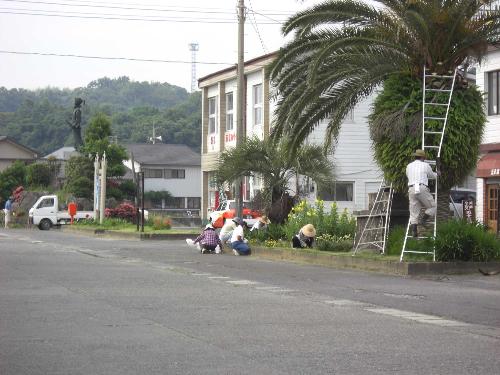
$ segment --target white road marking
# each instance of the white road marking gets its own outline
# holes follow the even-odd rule
[[[420,323],[424,323],[442,326],[468,326],[468,323],[451,320],[442,318],[438,316],[417,313],[395,309],[385,308],[367,308],[366,311],[368,311],[380,314],[388,315],[401,318],[415,321]]]
[[[368,304],[362,302],[350,300],[343,299],[340,299],[336,300],[327,300],[323,302],[325,303],[337,306],[363,306]]]
[[[206,273],[192,273],[193,276],[209,276],[212,274]]]
[[[207,278],[212,279],[229,279],[229,277],[221,276],[210,276]]]
[[[270,291],[279,289],[283,289],[281,287],[273,286],[265,286],[263,287],[256,287],[256,289],[261,290]]]
[[[258,282],[247,280],[235,280],[231,281],[225,281],[228,283],[235,285],[252,285],[259,284]]]

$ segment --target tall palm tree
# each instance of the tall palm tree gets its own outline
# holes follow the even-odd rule
[[[303,145],[294,156],[289,152],[287,140],[282,140],[277,144],[267,138],[263,141],[255,137],[245,139],[241,146],[225,150],[219,157],[216,179],[219,184],[226,182],[233,182],[242,177],[249,176],[255,176],[262,177],[264,182],[263,194],[267,204],[266,210],[270,211],[272,207],[282,207],[281,203],[289,196],[292,180],[298,175],[307,176],[320,185],[331,183],[333,176],[333,167],[331,162],[323,152],[322,147],[313,145]],[[279,212],[269,212],[269,216],[273,222],[280,222],[288,216],[288,211]]]
[[[420,82],[424,65],[433,72],[445,73],[461,66],[466,71],[468,66],[481,60],[485,54],[489,43],[497,43],[500,38],[500,13],[483,11],[495,1],[461,0],[375,0],[371,1],[329,0],[297,14],[288,20],[283,28],[284,35],[294,32],[294,39],[279,51],[279,55],[270,68],[270,77],[275,84],[278,99],[273,137],[278,138],[288,134],[293,140],[293,145],[297,148],[323,119],[328,121],[325,146],[330,146],[334,143],[342,121],[360,100],[373,93],[389,79],[400,80],[401,89],[397,94],[408,94],[407,103],[402,103],[398,96],[396,106],[390,96],[380,105],[385,111],[375,108],[374,112],[384,115],[371,117],[371,126],[379,127],[382,122],[388,131],[406,135],[415,139],[419,138],[418,130],[411,132],[407,128],[419,121],[418,101],[414,100],[412,88],[422,86],[410,84],[410,90],[404,90],[404,84],[409,81]],[[447,154],[448,159],[443,160],[443,170],[451,159],[459,162],[476,154],[480,136],[474,138],[466,149],[458,150],[451,143],[447,144],[454,151]],[[404,168],[395,169],[377,158],[386,176],[404,175]],[[412,147],[401,151],[397,156],[409,161],[413,143],[399,141],[400,146]],[[461,182],[455,173],[450,173],[450,178],[445,184],[447,188]],[[458,88],[466,90],[466,81],[464,77],[458,81]],[[469,124],[482,132],[484,119],[476,124]],[[375,147],[382,145],[386,138],[375,139]],[[468,110],[482,111],[481,103],[475,105]],[[395,117],[405,120],[391,123]],[[474,154],[466,153],[471,149],[475,150]]]

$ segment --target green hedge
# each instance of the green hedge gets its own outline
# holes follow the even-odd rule
[[[477,223],[469,224],[464,221],[451,220],[443,224],[439,224],[436,239],[433,245],[432,239],[420,240],[414,240],[410,238],[408,244],[407,248],[422,251],[431,250],[435,243],[436,257],[436,261],[485,261],[500,260],[500,243],[495,234],[490,232],[481,224]],[[389,255],[400,255],[403,244],[406,227],[396,227],[390,231],[385,252]],[[405,259],[410,259],[419,257],[413,254],[405,255]]]

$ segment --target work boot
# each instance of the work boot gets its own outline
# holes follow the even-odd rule
[[[431,217],[432,216],[425,213],[424,214],[422,217],[422,221],[424,224],[428,222]]]
[[[417,224],[412,224],[411,227],[412,234],[414,238],[417,238],[418,236]]]

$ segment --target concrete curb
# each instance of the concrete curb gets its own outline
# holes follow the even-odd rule
[[[303,249],[271,248],[252,246],[252,255],[265,259],[290,261],[300,263],[319,265],[327,267],[346,269],[353,269],[383,273],[388,274],[408,276],[429,275],[458,274],[477,273],[479,268],[486,270],[500,270],[500,262],[402,262],[391,260],[377,259],[371,259],[351,256],[350,253],[345,255],[331,254],[324,252],[320,252]]]
[[[76,229],[65,226],[61,228],[63,232],[80,233],[80,234],[91,235],[96,237],[105,238],[119,239],[136,240],[140,241],[143,240],[175,240],[184,239],[188,237],[193,237],[197,234],[182,233],[162,234],[148,233],[126,232],[122,232],[110,230],[87,228],[80,228]]]

